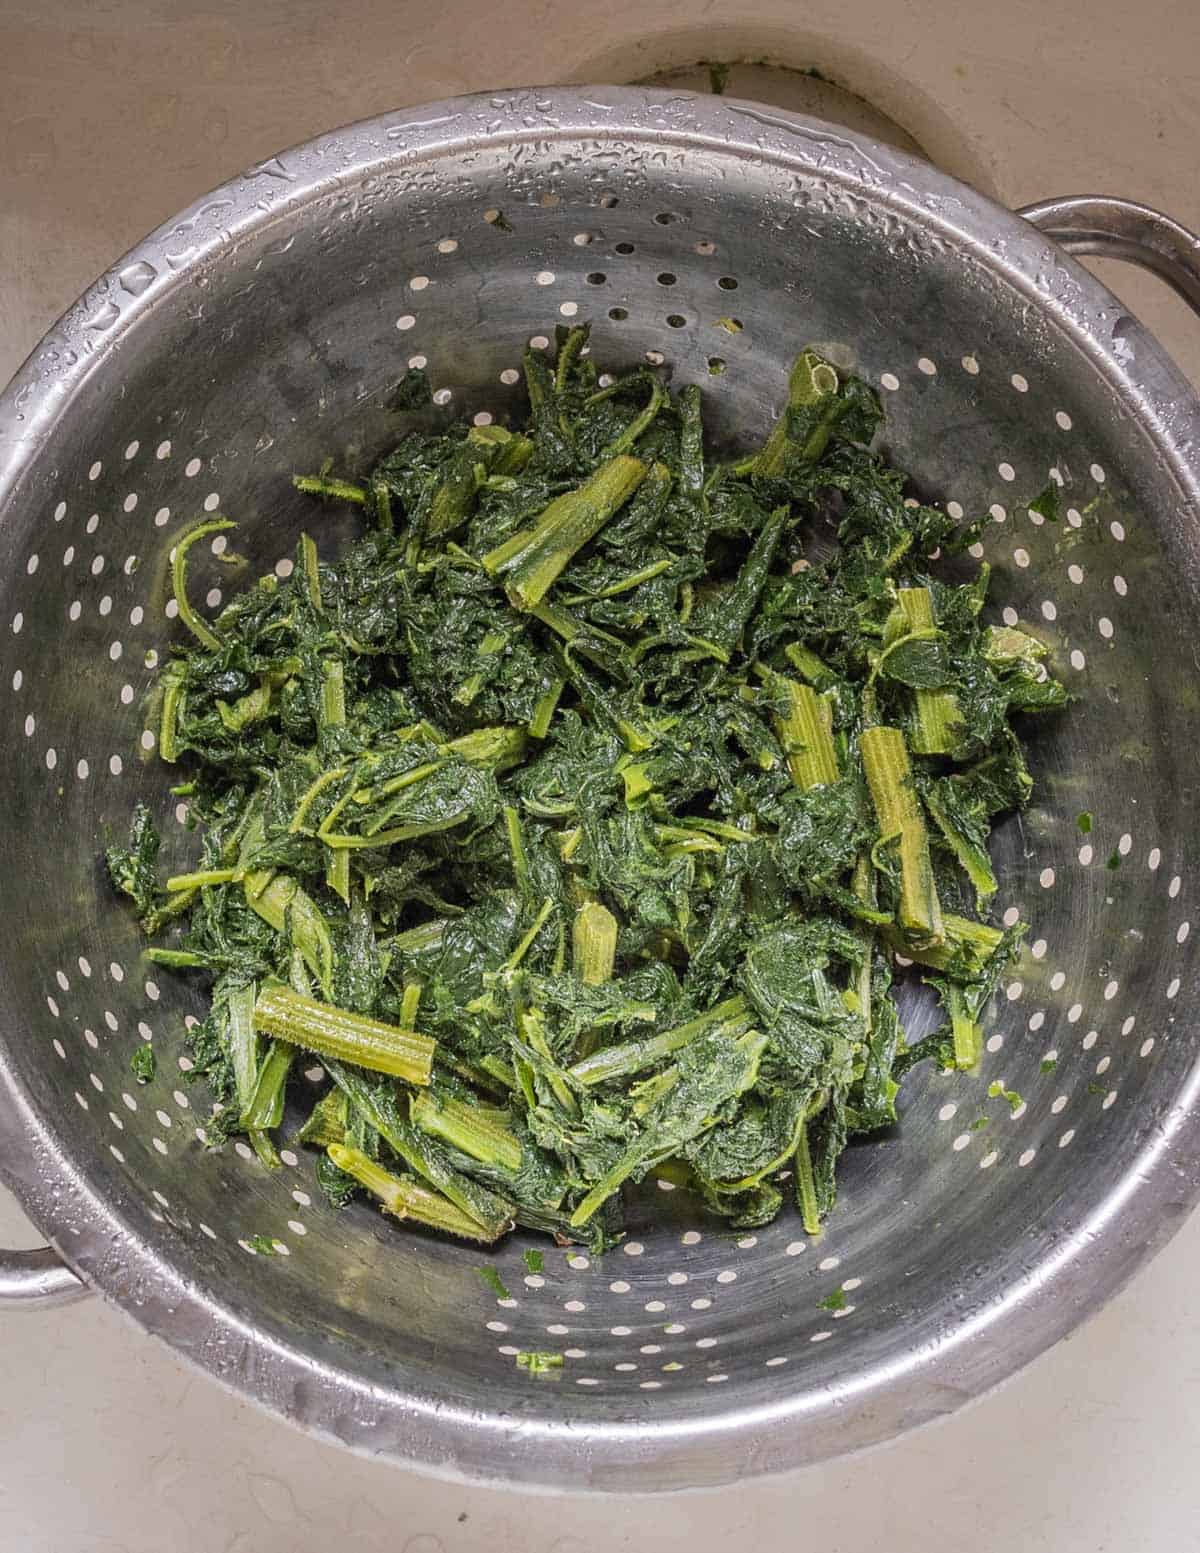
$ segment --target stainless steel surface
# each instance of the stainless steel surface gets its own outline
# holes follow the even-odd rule
[[[28,1251],[0,1250],[0,1303],[31,1308],[43,1308],[71,1302],[88,1294],[88,1287],[67,1267],[50,1246]]]
[[[1196,311],[1200,313],[1200,237],[1167,215],[1136,202],[1101,196],[1078,196],[1044,201],[1024,208],[1019,213],[1070,253],[1127,260],[1159,275]]]
[[[9,875],[29,881],[0,975],[4,1008],[0,1155],[29,1213],[87,1278],[201,1367],[299,1423],[361,1449],[449,1474],[630,1492],[741,1478],[865,1445],[948,1411],[1013,1371],[1098,1306],[1179,1223],[1199,1188],[1195,1044],[1186,1018],[1197,980],[1188,919],[1197,801],[1189,743],[1197,601],[1197,401],[1158,346],[1086,272],[1018,218],[916,161],[827,126],[727,100],[593,88],[495,94],[387,116],[266,161],[157,232],[92,289],[35,354],[0,407],[0,717],[12,769]],[[1080,704],[1038,741],[1039,805],[1000,837],[1004,903],[1033,921],[1029,951],[996,1007],[980,1076],[914,1075],[896,1138],[852,1152],[837,1214],[820,1244],[806,1245],[793,1220],[733,1243],[673,1194],[646,1193],[627,1248],[598,1262],[551,1252],[544,1275],[525,1274],[517,1242],[496,1259],[515,1301],[499,1305],[477,1277],[479,1254],[398,1235],[366,1207],[336,1216],[318,1206],[304,1159],[272,1178],[231,1149],[206,1160],[193,1133],[203,1094],[175,1086],[179,1023],[203,1004],[190,985],[145,973],[132,923],[101,885],[95,847],[142,793],[162,803],[169,778],[140,757],[147,654],[166,639],[164,564],[174,533],[210,505],[245,521],[237,543],[261,570],[289,551],[308,514],[286,476],[330,451],[355,469],[397,433],[385,393],[408,359],[422,355],[453,411],[505,413],[517,402],[506,375],[525,339],[564,317],[592,316],[596,352],[621,362],[662,351],[678,380],[701,381],[720,433],[745,443],[765,427],[795,347],[813,339],[885,389],[891,443],[928,495],[992,517],[982,547],[996,567],[995,604],[1038,622]],[[560,1382],[538,1385],[514,1368],[511,1349],[552,1342],[569,1356]],[[128,1054],[143,1037],[159,1047],[159,1077],[143,1090],[128,1082]],[[1054,477],[1063,485],[1065,521],[1039,524],[1024,505]],[[1016,1114],[986,1098],[997,1080],[1026,1097]],[[263,1259],[244,1248],[256,1234],[276,1237],[280,1254]],[[200,587],[234,586],[214,557]],[[821,1303],[841,1286],[849,1308],[834,1318]]]

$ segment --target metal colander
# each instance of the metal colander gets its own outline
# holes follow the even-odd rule
[[[732,100],[608,88],[506,92],[416,109],[339,131],[252,169],[157,232],[93,287],[37,350],[0,404],[0,743],[5,764],[0,1167],[57,1252],[3,1259],[2,1296],[60,1298],[82,1277],[212,1375],[301,1424],[367,1452],[470,1478],[627,1491],[716,1483],[847,1451],[944,1413],[1014,1370],[1096,1308],[1177,1225],[1200,1185],[1195,996],[1197,638],[1200,634],[1200,405],[1162,351],[1109,293],[1032,226],[921,163],[830,127]],[[998,833],[999,913],[1033,927],[990,1016],[982,1071],[969,1077],[921,1067],[904,1084],[896,1130],[845,1155],[838,1208],[819,1241],[804,1236],[796,1214],[738,1238],[667,1182],[649,1181],[631,1201],[629,1238],[603,1259],[551,1246],[534,1274],[517,1235],[493,1255],[395,1227],[366,1202],[335,1213],[315,1188],[311,1157],[290,1152],[272,1175],[239,1142],[206,1152],[207,1091],[188,1082],[184,1026],[205,1010],[193,983],[147,967],[134,920],[105,884],[98,852],[142,797],[168,822],[168,863],[195,845],[145,725],[155,662],[175,631],[168,552],[182,528],[219,506],[257,569],[286,574],[301,525],[319,522],[326,552],[351,530],[293,493],[288,476],[330,457],[359,472],[404,429],[387,393],[407,365],[426,366],[442,417],[519,415],[522,346],[548,347],[556,322],[590,319],[596,356],[623,368],[646,358],[703,387],[708,424],[727,446],[753,444],[783,399],[788,361],[809,342],[882,388],[889,445],[929,499],[989,521],[979,550],[994,566],[993,610],[1036,627],[1078,703],[1036,735],[1036,804]],[[1123,252],[1199,293],[1196,240],[1153,212],[1078,200],[1034,213],[1073,247]],[[238,581],[209,553],[195,556],[193,591],[214,610]],[[541,1379],[514,1364],[520,1349],[560,1350],[564,1368]],[[159,1057],[152,1083],[133,1082],[129,1054],[148,1039]],[[1060,489],[1059,522],[1027,507],[1049,483]],[[912,1035],[932,1016],[914,1000]],[[477,1275],[493,1266],[507,1297]]]

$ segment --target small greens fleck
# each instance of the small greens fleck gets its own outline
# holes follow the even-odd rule
[[[1061,514],[1061,492],[1056,482],[1050,482],[1040,494],[1028,503],[1030,512],[1036,512],[1049,522],[1059,522]]]
[[[503,1282],[499,1273],[494,1267],[487,1266],[477,1269],[479,1275],[482,1280],[499,1299],[507,1299],[511,1298],[510,1292]]]
[[[839,1287],[819,1302],[819,1308],[831,1311],[836,1311],[846,1309],[847,1301],[844,1290]]]
[[[156,1070],[156,1061],[154,1051],[148,1042],[137,1047],[133,1052],[130,1059],[130,1069],[139,1084],[147,1083],[154,1078]]]
[[[277,1249],[271,1237],[261,1234],[248,1238],[247,1245],[256,1253],[263,1256],[273,1256],[277,1255]]]
[[[539,1376],[547,1375],[563,1368],[564,1355],[558,1352],[522,1351],[517,1354],[515,1360],[517,1367],[526,1370],[530,1375]]]
[[[1084,835],[1091,834],[1093,827],[1093,815],[1088,811],[1081,811],[1077,817],[1077,827],[1079,832]]]
[[[1003,1098],[1014,1112],[1019,1109],[1023,1102],[1021,1095],[1015,1091],[1004,1088],[997,1080],[989,1085],[988,1094],[990,1098]]]
[[[526,1248],[523,1253],[523,1259],[529,1274],[534,1275],[541,1274],[544,1266],[544,1255],[542,1251],[534,1248]]]

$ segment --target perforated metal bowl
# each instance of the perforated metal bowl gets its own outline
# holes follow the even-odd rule
[[[93,287],[41,345],[0,404],[0,731],[5,780],[0,1145],[3,1174],[62,1257],[5,1258],[4,1296],[63,1296],[84,1279],[210,1374],[302,1425],[378,1455],[473,1478],[627,1491],[712,1483],[845,1452],[946,1412],[1017,1368],[1096,1308],[1178,1223],[1198,1191],[1195,881],[1200,406],[1160,348],[1101,286],[1032,226],[918,162],[825,126],[729,100],[599,88],[501,93],[417,109],[339,131],[252,169],[157,232]],[[328,456],[356,472],[398,435],[387,391],[408,363],[426,364],[445,415],[516,413],[520,348],[587,317],[597,355],[623,366],[647,356],[703,388],[710,425],[729,445],[752,445],[783,398],[787,361],[811,341],[883,388],[890,444],[930,499],[992,518],[981,549],[995,566],[994,609],[1036,625],[1079,703],[1036,740],[1036,806],[999,835],[1000,912],[1030,919],[1028,949],[996,1003],[979,1075],[912,1074],[894,1135],[849,1151],[838,1210],[814,1243],[791,1214],[753,1236],[733,1237],[681,1193],[645,1187],[623,1247],[600,1260],[550,1247],[542,1273],[528,1273],[517,1237],[492,1260],[512,1297],[500,1298],[476,1274],[486,1255],[396,1228],[365,1203],[338,1214],[323,1206],[305,1156],[268,1175],[240,1144],[205,1152],[206,1092],[187,1083],[182,1026],[203,1007],[191,982],[146,969],[134,922],[104,884],[97,853],[142,796],[165,815],[180,859],[191,842],[143,724],[156,656],[175,631],[165,575],[173,537],[217,504],[242,524],[237,547],[281,572],[311,511],[288,478]],[[1160,217],[1103,202],[1073,202],[1037,214],[1074,246],[1113,245],[1197,292],[1196,240]],[[523,1348],[562,1350],[564,1369],[541,1381],[513,1363]],[[217,557],[203,558],[195,582],[213,609],[231,584]],[[1051,481],[1061,487],[1062,521],[1046,523],[1025,504]],[[153,1083],[132,1082],[129,1055],[146,1038],[159,1054]],[[996,1082],[1024,1097],[1017,1109],[987,1097]],[[323,510],[323,548],[346,532]]]

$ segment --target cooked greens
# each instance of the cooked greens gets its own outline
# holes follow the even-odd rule
[[[985,920],[997,883],[987,847],[994,820],[1028,802],[1032,783],[1011,720],[1065,704],[1033,634],[982,623],[988,569],[954,582],[968,532],[910,495],[907,477],[871,448],[882,418],[874,392],[808,350],[794,364],[785,409],[758,450],[728,462],[704,442],[700,389],[673,392],[648,368],[602,377],[579,328],[559,331],[556,358],[526,351],[527,423],[410,433],[362,479],[300,475],[298,490],[360,511],[367,531],[336,559],[302,536],[291,578],[263,577],[208,622],[187,600],[191,547],[231,525],[217,517],[179,535],[171,564],[178,611],[193,640],[174,647],[160,679],[158,753],[181,769],[201,847],[190,871],[158,883],[158,836],[144,807],[107,864],[150,935],[170,935],[149,958],[211,982],[211,1013],[191,1034],[195,1066],[216,1095],[209,1139],[243,1133],[271,1169],[297,1071],[315,1055],[329,1079],[294,1138],[319,1151],[317,1177],[334,1203],[364,1191],[394,1217],[489,1244],[516,1224],[602,1249],[621,1233],[621,1188],[660,1168],[736,1227],[771,1221],[789,1196],[811,1234],[834,1204],[837,1161],[850,1138],[891,1126],[900,1077],[924,1055],[970,1069],[979,1059],[982,1013],[1020,934]],[[900,1025],[893,978],[918,974],[941,995],[945,1028],[911,1048]],[[406,378],[401,406],[419,409],[429,394]],[[523,1355],[532,1370],[558,1356]]]

